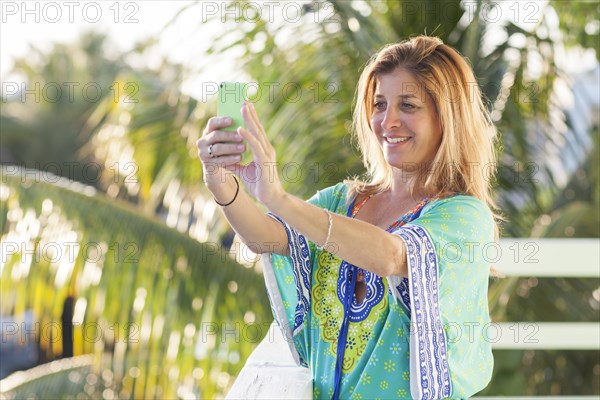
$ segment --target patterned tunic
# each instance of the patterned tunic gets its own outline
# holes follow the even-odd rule
[[[489,264],[484,258],[486,245],[494,244],[492,213],[483,202],[473,197],[459,195],[426,203],[417,218],[406,224],[395,224],[389,232],[402,238],[407,247],[409,277],[391,276],[384,279],[368,271],[363,272],[367,295],[360,304],[348,285],[350,271],[355,267],[324,250],[320,250],[310,241],[278,217],[271,215],[283,224],[288,235],[290,257],[271,254],[271,265],[265,269],[265,279],[274,315],[289,343],[297,364],[309,367],[313,377],[314,398],[331,398],[334,392],[336,356],[342,325],[346,319],[347,332],[338,397],[346,399],[405,398],[431,399],[468,397],[483,389],[490,380],[493,366],[490,340],[486,340],[486,329],[490,323],[487,299]],[[317,193],[307,202],[339,214],[349,215],[345,184],[340,183]],[[345,314],[344,304],[351,304]]]

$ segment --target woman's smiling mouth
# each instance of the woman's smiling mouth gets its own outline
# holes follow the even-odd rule
[[[410,137],[385,137],[386,142],[390,144],[391,144],[403,143],[408,141],[412,138]]]

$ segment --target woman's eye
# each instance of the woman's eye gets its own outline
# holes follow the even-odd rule
[[[401,107],[405,109],[411,110],[415,108],[415,106],[409,103],[402,103]]]
[[[375,102],[374,104],[374,108],[379,111],[381,111],[385,109],[385,103],[381,102]]]

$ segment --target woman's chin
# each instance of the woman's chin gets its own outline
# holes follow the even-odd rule
[[[411,165],[416,166],[415,162],[405,157],[403,157],[397,154],[384,154],[384,157],[386,161],[390,166],[401,169],[405,169],[410,167]]]
[[[412,175],[418,172],[421,167],[422,169],[422,164],[416,162],[416,161],[404,158],[396,157],[386,158],[387,163],[392,167],[403,172],[408,175]]]

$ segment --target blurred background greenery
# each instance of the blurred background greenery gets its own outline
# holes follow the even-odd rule
[[[3,255],[0,266],[3,337],[21,338],[4,327],[40,323],[27,341],[2,342],[3,376],[12,371],[6,356],[15,345],[22,359],[31,352],[29,367],[63,357],[94,353],[94,365],[49,379],[33,379],[13,394],[35,392],[67,398],[65,382],[79,385],[89,397],[223,397],[272,318],[259,267],[253,254],[236,241],[201,182],[201,170],[194,144],[215,108],[215,96],[198,99],[181,90],[187,80],[204,72],[165,59],[154,68],[127,61],[144,58],[158,42],[152,36],[124,54],[115,54],[111,40],[101,32],[87,32],[71,43],[58,43],[46,52],[35,48],[12,66],[31,90],[37,83],[50,91],[38,96],[7,95],[3,84],[0,155],[3,166],[0,198]],[[209,46],[207,57],[233,60],[243,74],[266,90],[265,84],[278,85],[255,100],[281,164],[299,167],[282,173],[287,190],[305,199],[322,188],[363,170],[348,131],[356,82],[366,60],[383,45],[423,33],[438,36],[469,58],[501,135],[499,149],[499,173],[495,182],[498,206],[506,219],[501,232],[504,237],[600,237],[599,83],[600,9],[599,2],[531,1],[526,7],[485,1],[354,1],[298,2],[298,20],[277,19],[244,2],[227,3],[231,13],[217,13],[201,23],[216,23],[222,32]],[[600,395],[600,364],[598,351],[497,350],[493,381],[482,395]],[[494,321],[597,321],[600,304],[598,278],[491,278],[490,307]],[[100,89],[93,100],[51,95],[52,83],[95,82]],[[183,17],[202,13],[207,3],[189,2],[166,26],[176,26]],[[594,51],[595,68],[573,72],[568,61]],[[72,339],[60,337],[73,321]],[[511,16],[497,21],[497,11]]]

